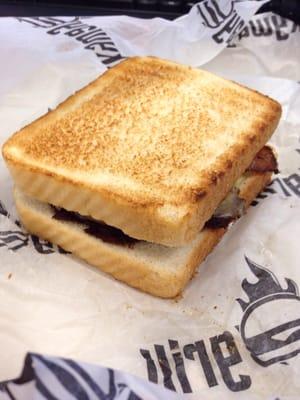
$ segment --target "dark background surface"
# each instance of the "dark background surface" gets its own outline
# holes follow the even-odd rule
[[[95,15],[112,15],[123,14],[138,17],[146,18],[161,17],[169,19],[173,19],[183,14],[188,12],[192,5],[201,0],[98,0],[5,0],[0,0],[0,16],[46,16],[55,15],[74,16],[78,15],[82,16]],[[272,0],[260,8],[259,12],[271,11],[300,23],[300,0]]]

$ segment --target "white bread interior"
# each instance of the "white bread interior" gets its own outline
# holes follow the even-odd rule
[[[121,281],[150,294],[165,298],[171,298],[180,294],[200,264],[212,250],[226,232],[225,228],[213,229],[204,228],[191,243],[185,246],[174,248],[142,241],[135,244],[133,248],[107,243],[84,232],[84,225],[72,222],[61,221],[51,218],[54,213],[53,207],[29,197],[15,187],[14,194],[15,202],[23,225],[30,232],[54,243],[73,253],[80,258],[97,267]],[[239,180],[240,197],[244,199],[247,206],[271,179],[271,173],[253,173],[248,173],[244,178]]]

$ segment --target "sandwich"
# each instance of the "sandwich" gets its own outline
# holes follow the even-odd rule
[[[180,294],[198,267],[222,237],[232,222],[239,218],[258,193],[270,182],[272,173],[277,171],[276,157],[271,147],[266,144],[277,126],[281,115],[281,107],[277,102],[257,92],[202,70],[151,57],[133,57],[122,62],[70,97],[56,108],[13,135],[3,146],[3,155],[15,183],[14,197],[21,221],[28,231],[54,243],[121,281],[156,296],[170,298]]]

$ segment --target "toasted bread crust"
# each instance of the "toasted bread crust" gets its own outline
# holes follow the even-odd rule
[[[30,206],[21,192],[15,189],[14,195],[18,212],[22,222],[28,231],[61,246],[65,249],[72,252],[80,258],[97,267],[119,280],[143,291],[162,298],[171,298],[180,294],[195,272],[198,266],[208,255],[226,232],[225,228],[215,229],[205,229],[200,233],[192,244],[183,249],[185,253],[181,259],[182,263],[175,269],[165,260],[163,265],[158,265],[157,256],[147,261],[138,257],[133,249],[124,250],[124,248],[106,243],[87,234],[83,230],[71,228],[76,224],[62,222],[51,218],[51,213],[45,213]],[[241,187],[240,196],[246,199],[247,206],[270,180],[271,173],[257,174],[250,174]],[[178,249],[169,249],[170,255]]]
[[[112,69],[68,99],[55,110],[19,131],[4,146],[3,153],[17,185],[29,195],[43,201],[88,215],[120,228],[129,235],[136,238],[172,246],[184,245],[194,238],[239,176],[243,173],[258,151],[273,133],[280,117],[281,109],[278,103],[258,93],[217,77],[209,73],[150,57],[128,59]]]

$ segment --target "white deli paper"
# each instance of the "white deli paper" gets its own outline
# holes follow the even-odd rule
[[[300,84],[300,29],[294,23],[269,13],[252,17],[259,5],[257,1],[203,1],[189,15],[172,22],[156,19],[147,21],[124,17],[69,18],[65,17],[0,19],[0,74],[0,145],[18,129],[43,114],[127,55],[157,55],[207,69],[256,89],[280,101],[283,107],[283,117],[271,141],[276,147],[279,157],[280,173],[258,198],[245,216],[232,227],[202,266],[179,300],[161,300],[139,292],[120,283],[42,240],[29,235],[20,227],[12,198],[12,182],[2,158],[0,162],[0,338],[1,348],[0,381],[18,376],[26,353],[31,352],[76,359],[122,370],[163,385],[188,399],[277,399],[299,399],[300,393],[299,370],[300,366],[299,249],[300,225],[300,142]],[[243,19],[247,27],[233,40],[231,36],[243,28]]]
[[[85,400],[157,400],[163,399],[174,400],[183,400],[183,396],[164,388],[163,386],[152,383],[133,375],[120,371],[100,366],[72,360],[29,353],[24,360],[24,366],[20,375],[17,379],[0,382],[0,400],[34,400],[43,400],[47,399],[52,400],[74,400],[78,399]]]

